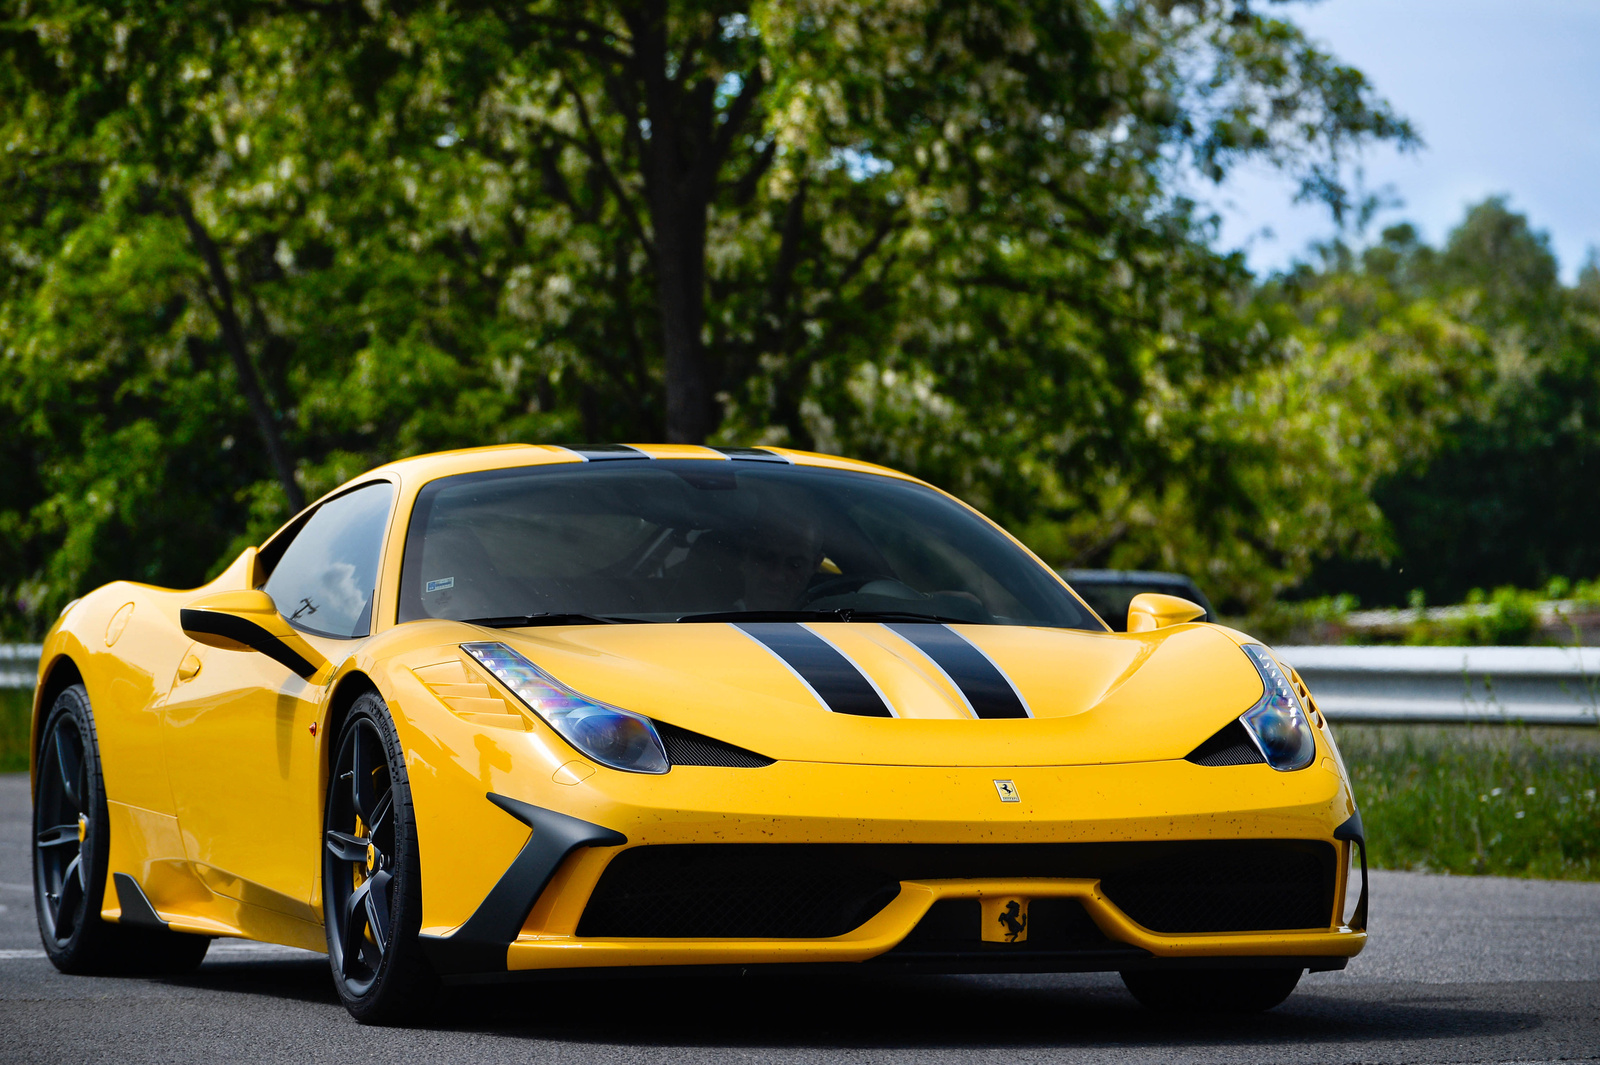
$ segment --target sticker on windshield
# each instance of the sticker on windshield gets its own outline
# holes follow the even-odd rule
[[[455,582],[453,577],[447,577],[426,582],[425,587],[425,592],[430,593],[447,589],[453,588]]]

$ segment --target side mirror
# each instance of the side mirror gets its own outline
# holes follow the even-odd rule
[[[1145,632],[1193,620],[1205,615],[1205,608],[1189,600],[1176,596],[1148,592],[1135,595],[1128,606],[1127,632]]]
[[[259,589],[216,593],[200,598],[181,610],[180,621],[184,633],[199,643],[227,650],[254,650],[274,659],[303,678],[310,679],[328,662],[279,614],[271,597]]]

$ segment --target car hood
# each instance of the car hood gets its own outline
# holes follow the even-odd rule
[[[792,625],[838,651],[864,677],[895,716],[863,716],[827,708],[828,686],[806,683],[806,662],[797,665],[741,627],[725,623],[600,625],[507,630],[451,625],[463,642],[492,641],[509,645],[563,683],[585,695],[782,760],[930,766],[1016,766],[1100,764],[1181,758],[1261,697],[1263,682],[1231,637],[1213,625],[1189,624],[1149,633],[1121,634],[997,625],[897,626],[858,622]],[[930,633],[982,654],[1015,696],[982,691],[941,653]],[[977,718],[1009,703],[1019,717]]]

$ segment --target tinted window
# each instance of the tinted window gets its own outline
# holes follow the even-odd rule
[[[382,483],[363,487],[331,500],[317,509],[283,552],[264,587],[281,613],[299,628],[322,635],[343,638],[362,636],[370,631],[371,610],[382,545],[393,494],[393,485]]]
[[[432,617],[465,619],[579,612],[642,621],[669,621],[698,613],[853,610],[914,612],[979,623],[1099,628],[1053,575],[978,515],[936,491],[897,478],[804,466],[691,460],[633,460],[544,466],[457,476],[433,482],[420,491],[408,531],[398,620]]]

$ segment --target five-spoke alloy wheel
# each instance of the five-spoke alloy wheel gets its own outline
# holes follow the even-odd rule
[[[390,1023],[404,1016],[435,982],[416,939],[420,921],[420,894],[413,818],[404,762],[384,703],[374,692],[361,696],[352,707],[339,734],[330,776],[324,822],[323,905],[331,968],[341,998],[354,1016],[365,1023]]]
[[[99,822],[91,817],[99,791],[92,787],[84,724],[79,721],[78,704],[86,702],[81,689],[73,689],[61,696],[48,720],[39,753],[36,795],[34,865],[35,889],[41,934],[53,955],[69,952],[78,941],[94,937],[84,926],[95,918],[87,906],[95,867],[90,828],[99,836]]]
[[[100,916],[106,891],[109,846],[108,817],[94,718],[85,687],[75,684],[57,694],[39,732],[35,777],[33,871],[37,918],[45,950],[55,967],[66,973],[117,972],[173,973],[191,969],[201,962],[209,945],[209,937],[177,933],[161,927],[138,927],[109,923]]]

